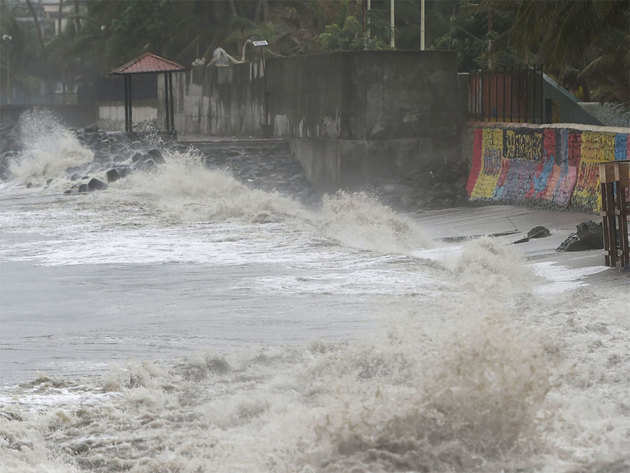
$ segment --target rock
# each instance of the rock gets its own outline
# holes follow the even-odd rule
[[[156,164],[163,164],[165,163],[165,159],[163,157],[162,153],[157,149],[150,149],[147,154],[153,159]]]
[[[96,178],[93,178],[88,182],[87,187],[89,191],[102,190],[103,190],[107,188],[107,186],[108,185]]]
[[[111,169],[106,173],[107,183],[111,183],[115,182],[121,178],[121,177],[117,169]]]
[[[75,181],[80,179],[80,175],[75,173],[76,174],[73,174],[70,178],[71,181]]]
[[[596,223],[592,221],[588,221],[577,225],[577,234],[580,239],[588,244],[591,248],[596,249],[604,249],[603,234],[602,223]]]
[[[602,223],[598,224],[592,221],[577,224],[577,233],[572,234],[558,247],[557,251],[582,251],[596,249],[604,249],[603,240]]]
[[[135,168],[139,170],[147,172],[153,171],[158,167],[152,159],[147,159],[149,160],[140,161],[138,164],[137,162]]]
[[[127,176],[131,173],[131,168],[127,166],[120,166],[116,168],[115,168],[121,178],[123,178]]]
[[[133,163],[137,163],[145,159],[145,155],[144,155],[141,153],[135,153],[132,157],[132,161]]]
[[[80,184],[78,187],[78,192],[81,193],[87,193],[89,189],[87,184]]]
[[[542,226],[535,226],[528,232],[527,237],[530,239],[542,238],[547,237],[551,235],[551,232],[546,227]]]

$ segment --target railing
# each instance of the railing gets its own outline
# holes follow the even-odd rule
[[[605,257],[605,265],[613,267],[617,267],[621,270],[627,268],[630,264],[630,252],[628,236],[628,216],[630,212],[630,204],[627,193],[630,186],[630,161],[622,161],[620,162],[611,162],[600,164],[599,168],[602,206],[601,214],[603,222],[603,226]]]
[[[471,73],[468,80],[468,115],[471,120],[479,121],[545,123],[543,68],[540,64],[535,66],[503,68],[491,71],[480,71]]]

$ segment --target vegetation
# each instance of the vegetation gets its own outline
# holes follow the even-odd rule
[[[24,89],[37,86],[38,81],[52,79],[70,84],[97,77],[144,51],[150,50],[187,64],[197,59],[209,60],[214,49],[220,46],[239,57],[246,39],[267,39],[270,43],[269,51],[281,55],[305,54],[325,50],[361,49],[384,49],[390,47],[389,0],[371,0],[372,10],[367,12],[365,0],[88,0],[87,9],[81,9],[78,0],[64,0],[63,4],[75,6],[74,13],[62,34],[54,37],[38,19],[38,3],[32,0],[0,0],[0,36],[7,32],[13,39],[10,45],[0,45],[0,64],[11,63],[13,79]],[[546,71],[584,99],[595,99],[627,103],[630,99],[630,76],[625,72],[630,66],[630,24],[630,0],[427,0],[427,43],[430,48],[457,50],[459,67],[462,71],[530,63],[544,63]],[[396,42],[399,49],[419,49],[420,0],[396,0]],[[30,15],[35,21],[15,21],[20,16]]]

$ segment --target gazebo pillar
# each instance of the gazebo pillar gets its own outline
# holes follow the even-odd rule
[[[130,75],[124,75],[125,109],[125,130],[128,134],[133,132],[132,102],[132,79]]]
[[[169,78],[168,82],[169,84],[169,89],[170,101],[169,99],[170,110],[167,110],[167,113],[170,113],[170,120],[171,128],[170,132],[171,134],[175,132],[174,115],[174,109],[173,86],[173,81],[172,72],[168,72],[167,74]]]
[[[171,128],[170,114],[169,97],[169,86],[168,88],[169,80],[169,73],[165,71],[164,76],[164,86],[165,108],[165,131],[170,134]]]

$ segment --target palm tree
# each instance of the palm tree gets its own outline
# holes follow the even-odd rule
[[[589,88],[598,99],[630,101],[630,80],[627,76],[626,72],[630,66],[630,58],[627,53],[630,46],[630,36],[628,32],[630,8],[630,0],[550,0],[544,1],[522,0],[515,4],[516,16],[512,31],[512,41],[524,57],[545,64],[546,70],[565,82],[572,82],[573,88],[582,88],[588,97]]]

